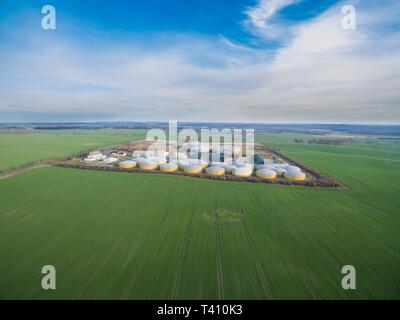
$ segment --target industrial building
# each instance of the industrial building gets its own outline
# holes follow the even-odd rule
[[[161,172],[171,173],[180,171],[191,174],[197,174],[201,173],[211,176],[216,176],[231,175],[244,178],[249,177],[256,177],[262,180],[278,180],[303,181],[307,179],[306,174],[298,167],[270,154],[257,154],[253,156],[240,156],[236,153],[233,159],[224,154],[225,148],[220,149],[200,143],[185,144],[186,148],[189,144],[189,149],[177,149],[170,153],[163,150],[147,150],[141,149],[131,151],[130,156],[123,150],[111,150],[103,154],[101,151],[92,151],[82,160],[89,162],[100,164],[107,166],[117,166],[124,169],[132,169],[138,167],[140,170],[147,171],[159,170]],[[209,153],[209,161],[205,160],[204,153]],[[199,155],[198,159],[194,156]]]

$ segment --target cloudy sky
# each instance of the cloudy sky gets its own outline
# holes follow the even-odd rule
[[[347,0],[195,0],[111,1],[78,0],[28,1],[0,0],[0,121],[51,121],[156,120],[201,121],[366,123],[400,123],[400,0]],[[56,9],[56,30],[42,30],[42,7],[51,3]],[[353,5],[356,10],[356,30],[347,30],[342,27],[342,7],[346,5]]]

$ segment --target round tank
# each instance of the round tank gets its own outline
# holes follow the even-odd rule
[[[238,168],[243,168],[248,170],[253,171],[254,167],[252,164],[246,163],[238,163],[234,166]]]
[[[149,170],[153,170],[157,169],[158,165],[158,162],[148,161],[144,162],[139,163],[139,165],[141,169],[146,171]]]
[[[219,176],[224,175],[225,171],[226,170],[222,167],[218,166],[212,166],[205,169],[207,174],[215,176]]]
[[[235,167],[234,169],[233,167],[232,173],[233,175],[243,177],[248,177],[252,175],[252,170],[249,169],[245,167]]]
[[[272,180],[276,178],[276,172],[271,170],[265,169],[261,169],[263,170],[258,170],[256,174],[257,176],[265,180]]]
[[[273,171],[275,171],[277,176],[281,176],[287,171],[281,167],[275,167],[274,166]]]
[[[183,170],[185,166],[189,165],[189,162],[184,160],[179,160],[178,162],[178,166],[179,170]]]
[[[128,169],[136,167],[137,163],[135,161],[131,160],[127,160],[120,162],[118,165],[119,167],[124,169]]]
[[[301,172],[301,169],[299,167],[290,165],[288,167],[287,165],[284,169],[287,171]]]
[[[293,171],[293,170],[284,173],[284,177],[288,180],[293,181],[304,181],[306,177],[306,176],[303,172],[299,171]]]
[[[224,168],[226,173],[232,173],[232,171],[235,167],[231,164],[227,163],[221,163],[219,166],[223,168]]]
[[[203,168],[199,165],[195,164],[190,164],[183,167],[184,172],[187,173],[194,174],[201,173]]]
[[[257,170],[271,170],[275,167],[271,164],[260,164],[262,165],[257,165]]]
[[[178,170],[178,165],[175,163],[164,163],[166,164],[161,164],[160,166],[160,170],[163,172],[174,172]]]
[[[201,159],[188,159],[187,161],[191,164],[195,165],[199,165],[203,168],[206,168],[208,166],[208,162]]]

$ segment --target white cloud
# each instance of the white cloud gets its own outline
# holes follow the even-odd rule
[[[260,0],[256,6],[248,8],[245,12],[247,19],[245,22],[245,26],[253,33],[267,38],[277,38],[287,31],[288,26],[281,23],[275,23],[273,20],[274,16],[282,9],[299,1],[300,0]]]

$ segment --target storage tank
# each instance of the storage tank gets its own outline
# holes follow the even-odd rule
[[[107,157],[109,158],[105,158],[103,161],[103,163],[108,164],[114,163],[118,161],[118,158],[114,157]]]
[[[140,163],[139,164],[139,165],[141,169],[146,171],[149,170],[154,170],[158,168],[158,162],[152,161],[144,161]]]
[[[136,167],[137,163],[135,161],[131,160],[124,160],[126,161],[122,161],[119,163],[119,167],[124,169],[128,169]]]
[[[265,180],[271,180],[275,179],[277,175],[275,171],[270,170],[266,169],[260,169],[262,170],[258,170],[256,174],[257,176],[258,177]]]
[[[160,166],[160,170],[163,172],[174,172],[178,170],[178,165],[175,163],[164,163],[166,164],[161,164]]]
[[[273,171],[275,171],[277,176],[283,176],[286,171],[286,170],[281,167],[279,167],[275,166],[273,169]]]
[[[219,176],[224,175],[225,171],[225,169],[223,167],[217,166],[206,167],[206,173],[213,176]]]
[[[260,164],[262,165],[257,165],[256,169],[259,170],[271,170],[275,167],[271,164]]]
[[[305,180],[306,176],[303,172],[294,170],[292,170],[284,173],[284,177],[288,180],[293,181],[303,181]]]
[[[254,166],[252,164],[248,163],[239,163],[235,164],[235,167],[238,168],[242,168],[252,171],[254,170]]]
[[[196,174],[201,173],[203,168],[200,165],[196,164],[190,164],[185,166],[184,165],[183,169],[185,173]]]
[[[146,158],[142,157],[135,157],[131,160],[135,161],[138,165],[143,162],[147,162],[148,160]]]
[[[231,164],[227,163],[220,163],[222,164],[218,165],[219,166],[223,168],[224,168],[226,173],[232,173],[232,171],[235,167]]]
[[[299,167],[290,165],[283,168],[287,171],[290,171],[301,172],[301,169]]]
[[[200,159],[188,159],[187,161],[191,164],[195,165],[199,165],[203,168],[206,168],[208,166],[208,162],[204,160]]]
[[[232,174],[236,176],[244,177],[248,177],[252,175],[252,170],[248,169],[250,168],[242,167],[234,167],[232,171]]]
[[[177,155],[179,160],[186,160],[188,157],[185,153],[181,152],[177,152],[179,153]]]
[[[178,162],[178,166],[179,170],[183,170],[185,166],[189,165],[189,162],[184,160],[179,160]]]
[[[158,160],[158,165],[162,165],[167,163],[167,161],[165,157],[159,157]]]

